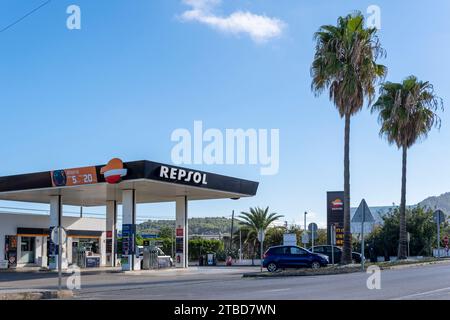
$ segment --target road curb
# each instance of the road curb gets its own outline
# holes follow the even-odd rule
[[[357,273],[362,271],[360,266],[355,266],[353,267],[346,267],[335,269],[324,269],[314,270],[308,269],[292,271],[284,271],[276,273],[260,272],[249,273],[243,274],[243,278],[271,278],[284,277],[317,276],[333,275],[344,274]],[[450,264],[450,260],[441,260],[439,261],[432,261],[403,264],[388,266],[390,265],[380,266],[375,264],[373,265],[369,265],[368,267],[373,266],[378,266],[382,270],[393,270],[416,267],[433,265],[440,264]],[[364,271],[365,272],[367,271],[367,266]]]
[[[304,270],[288,271],[284,271],[276,273],[270,273],[266,272],[260,273],[261,272],[249,273],[243,274],[243,278],[266,278],[289,277],[313,276],[333,275],[354,273],[361,272],[361,267],[349,267],[347,268],[334,269],[312,270],[308,269]]]
[[[424,266],[440,264],[450,264],[450,260],[439,260],[441,261],[436,261],[420,262],[416,263],[404,264],[389,266],[379,266],[381,270],[391,270],[408,268],[413,267]]]
[[[73,298],[73,292],[69,290],[63,290],[59,291],[55,290],[31,291],[13,291],[7,292],[0,292],[0,301],[13,300],[38,300],[61,299],[69,299]]]

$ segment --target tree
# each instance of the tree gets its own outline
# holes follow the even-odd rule
[[[276,246],[284,244],[283,243],[284,234],[286,233],[286,228],[284,227],[274,227],[268,229],[265,238],[264,243],[266,248],[269,247]]]
[[[317,232],[317,240],[315,240],[314,244],[318,246],[321,245],[326,245],[328,244],[327,237],[327,230],[325,229],[319,229]]]
[[[166,238],[170,239],[174,238],[174,228],[169,227],[167,226],[163,226],[159,231],[159,238],[166,239]]]
[[[269,213],[269,207],[263,209],[258,207],[256,208],[250,208],[250,212],[241,212],[241,215],[239,216],[240,222],[248,231],[246,241],[253,240],[255,245],[257,239],[257,235],[260,230],[265,232],[271,224],[283,216],[276,213]]]
[[[345,119],[344,158],[344,241],[342,261],[345,265],[352,262],[352,238],[350,228],[350,164],[349,155],[350,133],[350,118],[361,110],[366,98],[370,106],[374,97],[376,81],[386,76],[387,70],[385,66],[375,63],[378,58],[386,54],[379,41],[376,28],[365,28],[364,17],[360,11],[345,17],[339,17],[337,26],[329,25],[324,25],[315,33],[316,51],[311,68],[312,84],[312,91],[319,95],[328,89],[330,99],[336,107],[341,117]]]
[[[433,219],[433,210],[421,207],[406,208],[406,220],[407,228],[410,234],[410,255],[432,256],[432,247],[436,242],[436,225]],[[387,258],[398,254],[400,215],[400,208],[395,208],[382,216],[383,221],[382,225],[375,228],[368,236],[367,243],[374,247],[377,255],[383,255]],[[448,226],[448,222],[443,225],[444,231]]]
[[[406,204],[406,185],[407,163],[407,150],[419,140],[427,137],[430,130],[434,127],[440,127],[440,119],[435,112],[439,109],[443,109],[443,103],[441,99],[435,95],[433,86],[428,82],[419,81],[416,77],[410,76],[401,83],[395,83],[387,82],[383,84],[380,90],[380,96],[377,102],[372,106],[372,112],[379,112],[379,121],[381,125],[380,136],[385,136],[390,144],[396,144],[398,148],[402,150],[402,172],[401,193],[399,234],[400,240],[398,254],[399,259],[407,259],[407,253]]]
[[[239,216],[240,222],[243,226],[247,226],[248,228],[252,229],[257,232],[261,230],[266,231],[271,224],[279,219],[284,216],[276,213],[269,213],[269,207],[264,209],[258,207],[254,208],[250,208],[250,213],[246,212],[241,212],[241,215]]]

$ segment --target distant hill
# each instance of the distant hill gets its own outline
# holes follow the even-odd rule
[[[208,235],[229,234],[231,226],[231,219],[223,217],[207,217],[203,218],[191,218],[188,220],[189,234],[192,235],[196,234],[197,235]],[[156,233],[162,228],[166,227],[175,228],[175,221],[171,220],[151,220],[137,225],[137,231],[140,233]],[[237,222],[235,219],[235,227],[237,227]]]
[[[443,195],[430,197],[424,200],[417,205],[421,205],[420,206],[432,209],[440,209],[447,213],[450,213],[450,193],[444,193]]]

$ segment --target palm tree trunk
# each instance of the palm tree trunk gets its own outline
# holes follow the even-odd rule
[[[399,246],[399,259],[407,259],[407,241],[406,218],[406,185],[407,163],[407,147],[403,145],[402,168],[402,181],[401,192],[400,215],[400,223]]]
[[[351,118],[350,114],[345,114],[345,135],[344,158],[344,241],[342,257],[342,264],[350,264],[352,261],[352,239],[350,225],[350,118]]]

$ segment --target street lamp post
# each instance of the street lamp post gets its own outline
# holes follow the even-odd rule
[[[304,231],[306,237],[307,234],[307,222],[306,217],[308,213],[306,210],[304,213]],[[309,244],[309,240],[307,240],[308,242]],[[303,244],[306,245],[308,244]]]
[[[306,233],[307,229],[306,220],[306,216],[308,212],[306,210],[304,213],[304,230]]]
[[[240,244],[239,255],[240,264],[242,264],[242,230],[240,227],[239,232],[239,240]]]

